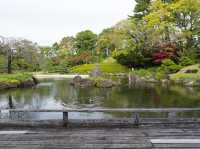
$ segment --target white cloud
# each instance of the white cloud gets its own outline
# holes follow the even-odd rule
[[[70,35],[74,35],[78,32],[86,29],[90,29],[97,33],[99,33],[103,28],[109,27],[113,25],[122,19],[127,18],[128,14],[130,14],[134,6],[134,0],[0,0],[0,35],[7,36],[23,37],[37,42],[43,45],[47,45],[59,40],[64,36]]]

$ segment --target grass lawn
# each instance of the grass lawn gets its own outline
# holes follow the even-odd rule
[[[76,73],[87,74],[89,73],[96,68],[100,69],[103,73],[124,73],[129,71],[128,68],[117,63],[102,63],[98,64],[86,64],[78,66],[73,67],[70,72],[72,73]]]

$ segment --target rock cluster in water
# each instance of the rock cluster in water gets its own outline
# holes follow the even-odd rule
[[[80,88],[91,87],[106,88],[111,88],[116,85],[116,83],[110,79],[101,79],[103,78],[99,79],[97,78],[96,80],[95,78],[89,79],[91,78],[87,79],[84,79],[79,76],[76,76],[71,83],[71,85],[75,86],[76,87],[82,87]]]

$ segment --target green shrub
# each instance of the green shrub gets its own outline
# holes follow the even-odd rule
[[[174,61],[171,60],[171,59],[167,59],[163,61],[162,64],[162,65],[167,66],[175,65]]]
[[[139,76],[144,77],[148,77],[152,76],[152,72],[147,69],[140,69],[138,70],[134,70],[133,73]]]
[[[51,66],[48,70],[48,72],[53,73],[59,73],[63,74],[68,73],[68,69],[69,67],[68,63],[64,63],[64,62],[58,65],[55,65]]]
[[[144,69],[134,70],[133,73],[141,77],[149,78],[153,78],[159,80],[160,80],[166,77],[166,75],[163,70],[162,72],[158,66],[158,68],[156,67],[154,68]]]
[[[69,64],[66,60],[62,60],[62,61],[58,63],[54,63],[51,59],[46,59],[43,65],[42,64],[42,69],[47,72],[52,73],[59,73],[63,74],[68,73],[69,69]]]
[[[19,73],[15,74],[0,74],[0,83],[11,83],[18,84],[22,82],[31,78],[32,78],[32,74],[28,73]]]
[[[105,61],[104,59],[102,63],[109,64],[117,63],[116,62],[116,60],[114,58],[110,57],[106,58]]]
[[[178,65],[173,61],[169,59],[167,59],[163,61],[161,66],[159,70],[161,72],[163,72],[167,74],[175,73],[179,71],[182,67],[179,65]]]
[[[194,61],[188,57],[185,56],[181,58],[179,62],[181,66],[187,66],[195,64],[194,63]]]

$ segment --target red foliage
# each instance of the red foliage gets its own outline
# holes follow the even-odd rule
[[[92,60],[92,56],[90,52],[84,52],[79,55],[69,57],[68,60],[71,64],[72,65],[78,65],[88,63]]]
[[[168,59],[176,59],[178,56],[178,54],[177,54],[179,50],[176,45],[177,44],[171,43],[162,43],[164,44],[160,44],[155,47],[156,51],[157,52],[153,53],[152,58],[153,58],[153,62],[156,64],[161,64],[163,60]]]
[[[169,54],[167,52],[163,51],[159,51],[159,52],[153,54],[153,61],[155,64],[159,64],[162,63],[163,60],[170,58]]]
[[[163,51],[159,51],[159,52],[153,54],[153,62],[156,64],[161,64],[163,60],[170,58],[169,54],[167,52]]]

